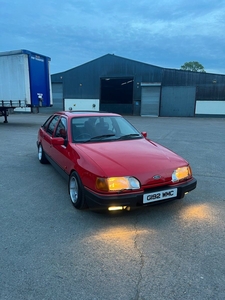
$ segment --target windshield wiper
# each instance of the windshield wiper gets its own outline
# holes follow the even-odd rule
[[[125,140],[130,139],[143,137],[139,134],[128,134],[123,136],[122,136],[117,139],[120,140]]]
[[[95,136],[91,138],[90,139],[90,140],[103,139],[109,137],[115,136],[115,134],[103,134],[105,135],[101,135]]]

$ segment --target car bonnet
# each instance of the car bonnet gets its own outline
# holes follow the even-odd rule
[[[76,144],[76,146],[84,156],[85,156],[96,165],[98,166],[102,173],[101,175],[106,177],[115,176],[133,176],[139,179],[142,185],[156,183],[153,177],[157,177],[157,183],[171,181],[171,177],[172,173],[176,168],[187,165],[187,161],[171,151],[158,144],[149,141],[143,138],[143,139],[124,141],[119,141],[95,143]]]

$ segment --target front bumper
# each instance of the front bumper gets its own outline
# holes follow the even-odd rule
[[[125,193],[112,194],[114,195],[108,194],[102,194],[94,192],[90,189],[84,188],[84,194],[86,202],[90,209],[106,209],[111,206],[124,206],[131,207],[146,206],[154,204],[159,202],[163,202],[175,199],[179,199],[183,198],[185,194],[196,188],[197,184],[197,181],[194,177],[190,180],[179,184],[173,185],[168,185],[163,187],[159,187],[154,189],[149,189],[144,192],[134,192],[123,194]],[[177,188],[177,196],[173,198],[152,202],[147,204],[143,204],[143,197],[144,193],[151,193],[171,189],[173,188]]]

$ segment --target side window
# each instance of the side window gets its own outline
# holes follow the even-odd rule
[[[62,117],[59,122],[55,133],[55,137],[63,137],[65,140],[67,137],[67,119],[63,117]]]
[[[45,122],[42,126],[42,128],[46,131],[48,127],[48,124],[53,117],[53,115],[51,115]]]
[[[46,131],[49,135],[53,135],[54,130],[59,118],[59,117],[57,114],[50,122]]]

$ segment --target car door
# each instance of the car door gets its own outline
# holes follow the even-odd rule
[[[54,144],[53,142],[51,151],[52,155],[52,158],[62,170],[68,174],[69,173],[71,161],[70,162],[68,151],[68,125],[68,121],[66,117],[61,117],[58,123],[57,124],[56,129],[54,133],[53,139],[56,138],[60,137],[64,139],[64,144],[62,145]]]
[[[59,115],[55,115],[50,121],[47,125],[42,132],[42,146],[46,154],[50,157],[52,157],[52,139],[55,129],[60,117]]]

